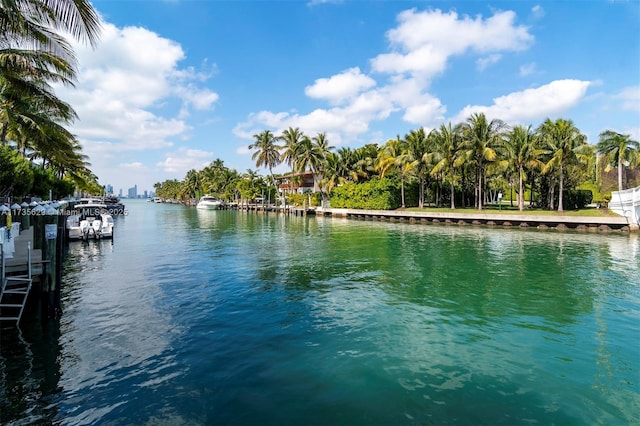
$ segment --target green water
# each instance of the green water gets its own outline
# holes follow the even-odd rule
[[[117,220],[115,242],[72,243],[65,265],[64,316],[58,325],[27,320],[20,334],[3,330],[0,364],[0,421],[7,423],[50,422],[62,424],[317,424],[506,424],[632,424],[640,415],[640,244],[637,236],[578,234],[448,226],[370,222],[325,218],[302,218],[221,211],[204,212],[177,206],[132,202],[129,215]]]

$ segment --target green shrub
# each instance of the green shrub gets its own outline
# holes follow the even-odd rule
[[[577,189],[575,190],[569,190],[564,192],[564,197],[563,204],[566,209],[581,209],[585,207],[593,202],[593,193],[589,190]]]
[[[400,191],[399,186],[394,182],[387,178],[381,179],[374,177],[370,181],[359,183],[350,183],[334,188],[331,194],[331,207],[336,208],[346,208],[376,210],[387,210],[396,209],[401,206]]]

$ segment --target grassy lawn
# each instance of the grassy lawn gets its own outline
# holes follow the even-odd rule
[[[531,208],[526,208],[521,213],[516,206],[512,207],[508,203],[501,206],[497,205],[486,205],[481,212],[474,208],[456,208],[455,210],[448,208],[427,207],[422,209],[415,207],[406,208],[405,211],[416,212],[430,212],[453,213],[489,213],[493,214],[497,213],[511,215],[521,215],[560,216],[605,217],[616,216],[616,214],[607,209],[587,208],[576,210],[566,210],[561,213],[554,211]]]

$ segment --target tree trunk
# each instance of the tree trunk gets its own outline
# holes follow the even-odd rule
[[[451,179],[451,209],[455,209],[455,192],[454,188],[453,179]]]
[[[559,187],[559,193],[558,197],[559,203],[558,208],[558,212],[562,212],[564,211],[563,206],[563,186],[564,176],[562,164],[560,166]]]
[[[522,166],[520,166],[519,171],[519,186],[518,201],[518,205],[519,211],[523,211],[524,209],[524,194],[523,175],[524,175]]]
[[[401,180],[401,201],[402,207],[404,210],[405,206],[405,192],[404,181],[404,177],[402,177]]]
[[[618,190],[621,191],[623,190],[622,179],[622,171],[623,167],[622,158],[619,154],[618,159]]]

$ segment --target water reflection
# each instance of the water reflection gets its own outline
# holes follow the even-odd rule
[[[33,412],[52,423],[77,424],[103,423],[112,424],[178,423],[183,424],[370,424],[511,423],[568,424],[629,423],[640,410],[637,401],[637,324],[640,302],[636,286],[640,279],[637,237],[356,221],[220,211],[202,212],[177,206],[131,204],[132,212],[118,229],[113,246],[104,241],[70,245],[65,273],[64,300],[65,313],[50,353],[34,348],[38,339],[25,336],[25,342],[0,351],[2,389],[11,389],[14,379],[24,395],[3,403],[12,410],[2,421],[29,418],[26,401],[37,401]],[[49,366],[46,390],[31,381],[45,361]]]
[[[114,245],[106,241],[70,245],[66,262],[64,295],[66,310],[61,322],[62,344],[61,369],[63,373],[59,384],[66,390],[59,395],[60,405],[70,412],[65,421],[72,423],[90,423],[111,414],[115,416],[124,404],[134,404],[139,397],[181,373],[174,356],[169,354],[172,340],[183,331],[174,325],[169,311],[162,310],[164,293],[157,280],[149,279],[155,263],[164,258],[163,252],[156,247],[166,236],[155,221],[164,216],[137,214],[127,216],[128,238],[116,239]],[[115,397],[109,388],[116,385],[130,390]],[[85,410],[70,409],[80,403],[93,408]]]

